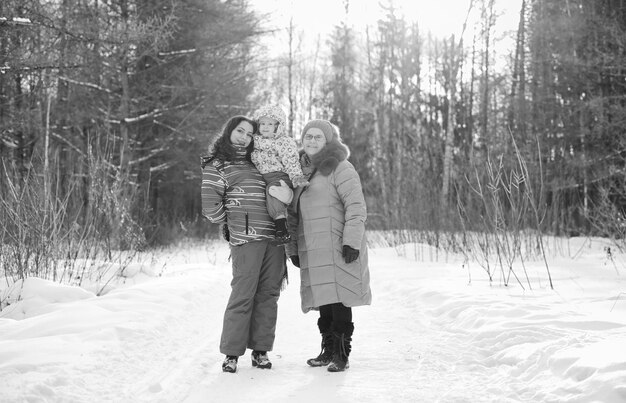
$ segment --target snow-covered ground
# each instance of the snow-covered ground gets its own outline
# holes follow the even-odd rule
[[[222,373],[218,346],[223,312],[229,293],[230,271],[227,246],[223,243],[182,247],[162,253],[148,263],[128,267],[125,274],[105,295],[97,297],[92,290],[58,285],[34,277],[24,282],[22,299],[0,311],[0,402],[311,402],[626,402],[626,258],[620,254],[608,258],[602,240],[575,239],[568,242],[569,252],[549,259],[555,290],[549,289],[543,262],[525,262],[533,289],[513,282],[505,288],[498,274],[491,285],[477,264],[463,265],[463,257],[439,254],[438,262],[430,258],[435,253],[425,245],[405,245],[395,248],[373,248],[370,253],[373,305],[354,309],[355,330],[349,371],[331,374],[323,368],[309,368],[304,361],[320,352],[315,313],[300,313],[298,269],[290,266],[291,282],[280,298],[276,346],[270,354],[274,367],[270,370],[259,370],[250,366],[249,352],[241,358],[237,374]]]

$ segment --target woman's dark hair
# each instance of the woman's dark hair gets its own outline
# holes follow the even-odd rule
[[[252,125],[253,133],[257,131],[257,124],[254,120],[242,115],[237,115],[232,117],[226,122],[222,128],[220,136],[214,141],[209,150],[209,156],[203,160],[204,164],[208,163],[215,159],[222,161],[231,161],[235,155],[235,148],[232,143],[230,137],[233,130],[243,121],[250,123]],[[251,161],[250,156],[253,150],[253,143],[252,140],[246,148],[246,160]]]

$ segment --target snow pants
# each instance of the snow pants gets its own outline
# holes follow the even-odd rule
[[[238,246],[231,246],[232,269],[231,294],[225,311],[220,346],[220,352],[226,355],[240,356],[245,353],[246,347],[254,350],[271,351],[274,343],[277,317],[277,303],[280,293],[281,283],[286,270],[285,255],[283,246],[271,245],[269,240],[249,242]]]
[[[286,217],[287,213],[287,205],[282,202],[274,197],[270,195],[268,190],[270,186],[280,186],[280,182],[281,178],[291,189],[293,186],[288,174],[278,171],[275,172],[271,172],[263,175],[263,177],[266,183],[266,202],[269,215],[274,219],[280,216]]]

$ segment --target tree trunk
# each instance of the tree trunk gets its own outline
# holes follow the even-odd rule
[[[374,135],[368,139],[369,146],[373,152],[373,157],[374,175],[380,188],[379,192],[379,196],[376,200],[382,216],[386,216],[390,210],[388,199],[389,196],[387,183],[388,178],[385,161],[383,131],[385,126],[384,119],[384,103],[384,89],[382,84],[384,76],[384,68],[381,60],[375,69],[373,61],[371,43],[368,29],[366,32],[366,41],[368,68],[370,80],[370,84],[373,88],[371,91],[370,110],[373,116],[373,123]]]
[[[309,84],[308,96],[307,105],[307,115],[306,120],[313,119],[312,113],[312,109],[314,96],[314,92],[316,81],[317,63],[320,47],[320,35],[318,35],[316,42],[316,46],[312,65],[311,72],[311,76]]]
[[[288,124],[288,133],[289,137],[293,138],[294,105],[293,84],[293,68],[294,64],[293,43],[293,34],[294,30],[293,21],[293,16],[292,16],[289,23],[288,38],[289,48],[288,67],[288,101],[289,105]]]
[[[458,60],[454,35],[452,35],[450,39],[447,58],[449,63],[447,82],[447,95],[448,99],[447,116],[447,126],[445,134],[444,147],[444,167],[440,206],[445,209],[449,203],[448,197],[449,197],[450,180],[453,166],[452,161],[452,152],[454,145],[454,129],[456,125],[455,112],[456,88],[457,82]]]
[[[483,66],[483,93],[481,119],[482,133],[483,141],[487,141],[489,134],[488,130],[490,95],[490,77],[489,73],[490,65],[490,51],[491,31],[493,23],[493,0],[488,0],[488,4],[487,9],[483,9],[484,15],[484,43]]]
[[[527,118],[528,120],[526,109],[526,28],[526,0],[523,0],[522,3],[520,13],[520,23],[518,29],[518,42],[519,50],[518,55],[519,61],[518,74],[519,74],[517,103],[518,105],[518,112],[517,125],[520,136],[525,144],[527,141]]]
[[[121,96],[119,109],[121,141],[119,147],[119,164],[116,188],[117,190],[115,216],[113,223],[113,239],[117,248],[124,249],[128,248],[125,238],[122,233],[125,226],[131,223],[125,222],[125,218],[129,211],[130,202],[129,198],[131,193],[129,188],[130,176],[130,164],[131,156],[129,132],[129,128],[125,119],[130,117],[130,107],[131,97],[129,83],[129,77],[128,66],[130,58],[130,51],[127,41],[122,47],[120,60],[119,77],[121,88]],[[129,17],[127,0],[121,0],[120,4],[122,23],[126,33],[129,29],[128,21]]]

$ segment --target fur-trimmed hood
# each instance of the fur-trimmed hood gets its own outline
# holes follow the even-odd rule
[[[349,148],[339,140],[335,138],[324,146],[319,152],[311,157],[305,154],[303,150],[300,151],[300,159],[305,175],[308,167],[308,171],[312,171],[314,169],[324,176],[328,176],[333,172],[340,162],[346,160],[350,154]]]

